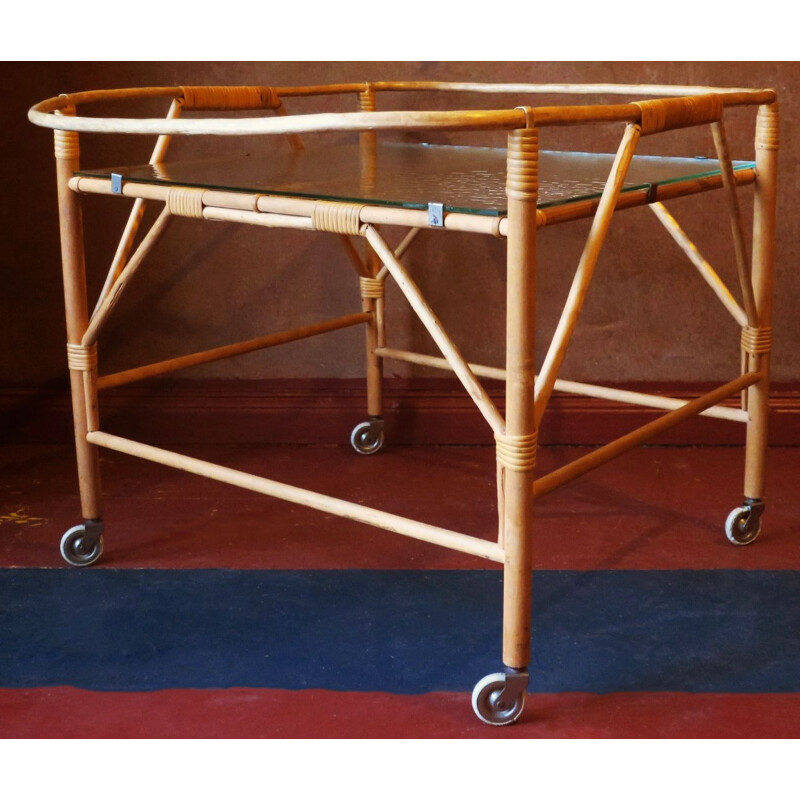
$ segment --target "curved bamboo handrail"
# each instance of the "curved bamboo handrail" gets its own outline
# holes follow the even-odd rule
[[[309,114],[279,117],[166,119],[162,118],[88,117],[56,114],[60,109],[93,103],[161,97],[184,101],[184,87],[149,87],[109,90],[97,90],[60,95],[35,104],[27,114],[31,122],[42,127],[80,132],[171,135],[277,135],[327,131],[515,129],[525,127],[532,114],[537,126],[564,125],[615,121],[638,124],[643,111],[634,103],[554,106],[489,110],[356,112]],[[270,97],[305,96],[356,92],[361,93],[368,84],[371,91],[411,92],[416,91],[581,95],[594,94],[616,94],[670,98],[718,95],[723,106],[772,104],[777,97],[771,89],[737,89],[695,86],[665,86],[594,84],[508,84],[429,82],[378,82],[299,87],[224,87],[228,89],[264,89]]]

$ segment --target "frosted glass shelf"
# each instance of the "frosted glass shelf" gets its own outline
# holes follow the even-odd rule
[[[356,144],[309,148],[297,153],[249,154],[232,157],[80,171],[77,175],[107,178],[112,172],[122,174],[123,181],[236,191],[424,209],[431,203],[442,203],[446,211],[498,216],[506,214],[506,150],[499,148],[381,142],[369,155]],[[611,154],[541,151],[539,168],[540,182],[539,204],[540,208],[599,197],[615,156]],[[623,192],[720,174],[719,162],[715,159],[635,156],[623,187]],[[754,167],[753,162],[734,162],[734,170]]]

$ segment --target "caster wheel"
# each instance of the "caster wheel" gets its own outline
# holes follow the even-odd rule
[[[95,563],[101,556],[103,549],[103,543],[102,536],[98,536],[92,541],[86,537],[86,524],[80,524],[69,529],[62,537],[60,547],[61,555],[68,564],[79,567],[88,566]]]
[[[763,512],[763,503],[750,505],[743,505],[732,510],[725,521],[725,530],[726,536],[730,542],[736,545],[747,545],[755,541],[761,532],[761,516]]]
[[[384,441],[383,421],[380,419],[374,419],[369,421],[363,422],[356,426],[353,430],[350,438],[351,444],[356,452],[363,455],[370,455],[380,451]]]
[[[495,673],[487,676],[477,683],[472,693],[472,703],[473,709],[480,720],[490,725],[499,726],[509,725],[517,720],[524,710],[526,696],[525,685],[527,681],[527,676],[524,684],[519,687],[510,687],[507,674],[502,673]]]

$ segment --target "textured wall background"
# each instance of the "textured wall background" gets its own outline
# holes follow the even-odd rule
[[[0,315],[4,346],[0,353],[0,381],[33,384],[58,380],[66,373],[52,135],[26,121],[28,107],[57,93],[90,89],[179,84],[248,84],[283,85],[387,79],[476,81],[673,83],[776,88],[782,103],[782,144],[776,279],[774,379],[783,383],[800,379],[800,320],[795,312],[800,296],[800,280],[795,269],[798,235],[798,75],[798,63],[474,63],[470,62],[252,63],[7,63],[0,66],[8,96],[0,149],[3,179]],[[250,337],[359,309],[357,285],[345,254],[330,237],[179,219],[118,308],[101,347],[101,370],[114,370]],[[635,209],[616,216],[587,304],[564,367],[563,377],[611,382],[725,380],[738,370],[738,329],[648,209]],[[422,233],[406,260],[448,329],[469,359],[499,366],[503,362],[504,298],[504,246],[487,236]],[[182,372],[183,378],[356,377],[363,374],[363,339],[357,329]],[[545,229],[541,235],[538,297],[540,361],[555,325],[588,229],[588,221]],[[670,208],[706,256],[729,281],[735,273],[728,221],[721,192],[673,201]],[[93,298],[101,286],[128,213],[129,202],[88,196],[84,205],[89,281]],[[88,167],[145,162],[153,145],[150,138],[82,136],[82,163]],[[621,132],[618,125],[544,132],[543,148],[614,151]],[[388,311],[391,345],[436,352],[396,291],[389,288]],[[644,139],[639,152],[680,155],[714,155],[708,130]],[[263,151],[264,141],[227,139],[213,141],[179,140],[170,155]],[[727,127],[734,158],[751,158],[753,111],[745,110],[732,117]],[[523,98],[458,95],[436,99],[444,107],[514,107]],[[288,110],[355,110],[355,98],[289,102]],[[442,375],[406,365],[389,363],[386,375]],[[400,107],[400,96],[378,95],[380,109]],[[434,98],[420,93],[412,98],[421,107],[431,107]],[[746,187],[740,196],[749,221],[751,190]],[[167,110],[161,102],[143,110],[157,116]],[[451,135],[437,135],[428,141],[466,141]],[[550,102],[548,97],[533,97],[531,104]]]

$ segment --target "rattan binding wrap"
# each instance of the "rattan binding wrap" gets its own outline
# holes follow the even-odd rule
[[[87,347],[81,344],[71,343],[67,345],[68,369],[83,372],[89,372],[95,369],[97,365],[97,344],[92,344]]]
[[[741,346],[743,351],[751,355],[763,354],[771,352],[772,342],[772,327],[754,328],[746,325],[742,330],[741,335]]]
[[[501,466],[508,470],[519,472],[531,472],[535,468],[538,434],[534,433],[522,436],[513,436],[502,434],[495,434],[497,462]]]
[[[697,96],[640,101],[633,103],[641,110],[641,130],[643,135],[679,128],[718,121],[721,117],[724,109],[722,98],[716,94],[706,94]]]
[[[538,130],[533,127],[511,132],[508,138],[506,194],[508,198],[535,200],[538,193]]]
[[[245,86],[234,87],[228,86],[182,86],[181,90],[183,94],[183,107],[187,110],[238,110],[275,109],[280,106],[281,102],[275,90],[271,87]]]
[[[194,218],[203,218],[203,204],[202,200],[204,191],[199,189],[183,188],[171,188],[167,198],[167,207],[170,213],[176,216],[180,216]]]
[[[312,223],[315,230],[344,234],[359,235],[361,225],[360,216],[363,205],[322,201],[316,201],[313,207],[312,216]]]
[[[365,299],[380,299],[384,297],[385,293],[385,283],[383,280],[366,277],[359,277],[361,297]]]

